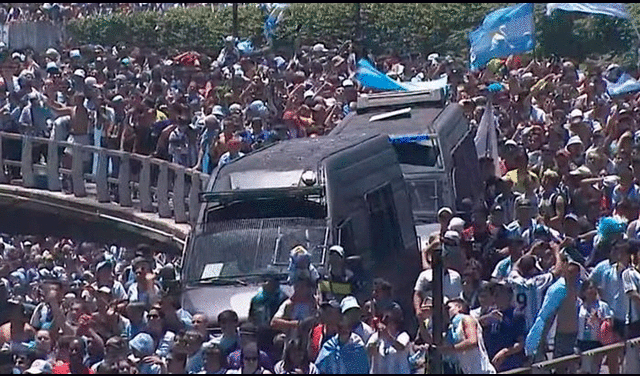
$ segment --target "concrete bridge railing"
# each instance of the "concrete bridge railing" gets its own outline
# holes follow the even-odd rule
[[[159,218],[171,219],[177,224],[192,224],[196,222],[199,210],[199,195],[208,179],[208,175],[167,161],[147,156],[93,146],[87,146],[44,138],[35,137],[12,133],[0,132],[0,184],[18,185],[27,188],[36,188],[56,192],[62,191],[63,179],[70,183],[72,194],[76,197],[92,198],[99,204],[109,203],[117,206],[134,209],[143,213],[156,213]],[[63,150],[70,150],[72,155],[70,166],[62,166]],[[95,162],[98,168],[92,167]]]

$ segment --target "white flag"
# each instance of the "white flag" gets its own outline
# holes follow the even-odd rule
[[[627,11],[624,3],[547,3],[547,16],[549,16],[554,10],[559,9],[570,12],[581,12],[595,14],[600,14],[627,19],[630,17]]]
[[[494,166],[494,173],[497,177],[500,173],[497,137],[497,126],[495,117],[493,111],[492,100],[489,99],[477,130],[474,141],[478,158],[488,157],[492,158]]]

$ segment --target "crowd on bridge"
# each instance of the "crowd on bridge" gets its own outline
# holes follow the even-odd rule
[[[309,261],[309,253],[301,247],[291,250],[291,296],[286,295],[277,277],[265,281],[251,303],[248,322],[239,322],[239,312],[225,311],[215,318],[180,308],[179,261],[145,244],[134,249],[38,237],[3,237],[0,273],[0,368],[6,373],[411,373],[427,367],[433,350],[433,253],[443,251],[446,336],[438,350],[445,355],[445,373],[495,373],[520,367],[549,356],[559,357],[640,336],[640,97],[634,93],[612,98],[606,87],[623,73],[620,66],[575,61],[556,57],[536,59],[526,55],[495,59],[480,71],[468,71],[456,57],[425,54],[409,60],[393,54],[369,58],[379,70],[395,79],[417,82],[448,75],[451,99],[462,107],[473,129],[479,126],[487,109],[494,112],[499,144],[498,160],[481,154],[480,164],[485,189],[482,197],[464,199],[458,208],[442,207],[438,213],[439,230],[421,244],[423,271],[417,278],[414,291],[396,291],[391,281],[373,278],[369,289],[361,275],[347,266],[343,247],[330,247],[327,273],[321,276]],[[270,143],[297,137],[323,136],[354,108],[357,94],[366,90],[354,79],[356,57],[352,44],[303,46],[291,57],[272,53],[246,54],[230,36],[217,57],[189,51],[171,56],[132,46],[82,46],[36,52],[2,50],[0,91],[0,130],[149,155],[206,172]],[[611,351],[605,359],[610,373],[619,373],[624,353]],[[20,145],[6,141],[2,149],[6,159],[20,160]],[[417,333],[409,331],[403,320],[408,309],[419,321]],[[401,307],[395,300],[406,294],[413,294],[413,307]],[[46,163],[47,151],[34,147],[34,157]],[[600,356],[588,372],[597,373],[603,360]],[[211,334],[208,323],[216,322],[221,332]],[[63,165],[74,157],[66,149]],[[6,171],[19,178],[19,169]]]

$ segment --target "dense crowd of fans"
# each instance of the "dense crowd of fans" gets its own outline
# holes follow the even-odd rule
[[[442,351],[446,373],[492,373],[516,368],[546,357],[552,344],[553,358],[640,336],[639,212],[640,208],[640,100],[636,94],[612,98],[607,93],[607,82],[616,82],[622,71],[616,64],[605,67],[588,62],[581,71],[570,59],[532,59],[524,55],[492,60],[481,72],[466,71],[453,57],[434,54],[403,59],[394,55],[369,57],[379,70],[401,81],[427,81],[447,74],[452,101],[459,103],[473,128],[478,127],[487,108],[494,111],[499,143],[499,161],[480,155],[485,194],[477,200],[464,199],[460,208],[441,208],[437,215],[441,230],[425,240],[421,248],[424,271],[417,278],[414,291],[395,291],[391,282],[375,278],[371,294],[366,294],[358,275],[346,266],[344,249],[331,246],[325,276],[310,264],[310,254],[300,246],[291,251],[290,280],[294,295],[285,294],[277,277],[268,278],[251,301],[248,322],[239,322],[238,312],[224,311],[216,318],[180,309],[176,260],[145,245],[134,249],[75,242],[67,239],[4,237],[2,245],[0,316],[0,366],[3,372],[26,373],[410,373],[427,366],[433,347],[433,251],[442,249],[447,329]],[[323,136],[354,108],[357,93],[365,91],[354,78],[356,57],[350,42],[331,49],[321,43],[303,47],[287,58],[272,52],[251,53],[230,36],[217,57],[190,52],[168,57],[147,49],[123,46],[85,46],[44,52],[2,50],[0,93],[0,130],[149,155],[210,173],[214,168],[268,144],[292,138]],[[403,324],[403,310],[413,310],[420,324],[417,333],[409,333]],[[20,145],[6,140],[2,149],[8,159],[20,160]],[[622,352],[607,355],[609,373],[619,372]],[[400,307],[393,297],[413,293],[414,307]],[[46,163],[47,151],[34,147],[34,157]],[[213,334],[207,328],[215,321],[221,331]],[[72,155],[65,149],[63,163],[69,165]],[[590,372],[597,373],[602,359],[598,358]],[[113,161],[109,172],[117,174],[117,161]],[[6,171],[18,177],[19,169]]]

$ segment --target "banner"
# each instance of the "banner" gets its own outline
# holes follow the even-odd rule
[[[529,3],[525,3],[497,10],[486,16],[481,26],[469,35],[471,47],[470,52],[470,65],[471,69],[476,70],[486,65],[491,59],[498,58],[504,58],[514,54],[518,54],[532,50],[535,45],[534,33],[533,4]]]
[[[547,3],[547,17],[555,10],[558,9],[570,12],[580,12],[594,14],[599,14],[628,19],[630,17],[627,11],[624,3]]]

